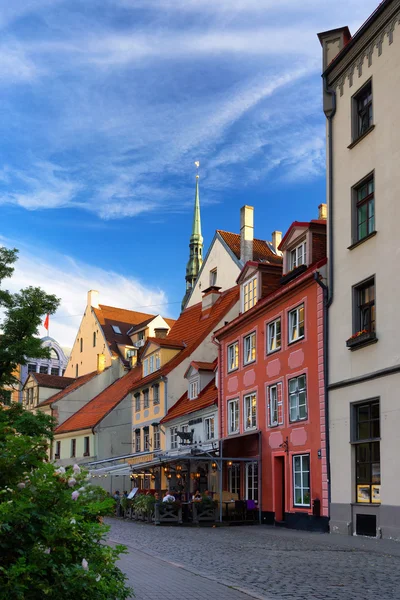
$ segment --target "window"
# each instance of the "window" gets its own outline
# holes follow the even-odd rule
[[[215,435],[215,425],[214,416],[212,416],[204,419],[205,427],[205,434],[206,440],[210,440],[214,439]]]
[[[33,404],[34,402],[35,389],[36,388],[32,387],[30,389],[30,404]]]
[[[310,464],[309,455],[295,455],[293,458],[293,479],[294,501],[294,506],[303,506],[308,507],[311,505],[310,488]]]
[[[78,378],[79,370],[78,364],[76,364],[75,371],[75,377]]]
[[[150,447],[149,431],[149,427],[145,427],[143,428],[144,438],[144,451],[148,451]]]
[[[243,300],[243,312],[245,312],[254,306],[257,302],[257,277],[256,277],[243,284],[242,288]]]
[[[158,425],[153,425],[153,446],[154,450],[156,450],[160,449],[160,426]]]
[[[370,81],[365,85],[361,89],[353,98],[353,140],[357,139],[365,133],[366,133],[373,123],[373,117],[372,86],[372,82]]]
[[[304,304],[289,312],[289,343],[291,343],[303,338],[304,338]]]
[[[217,284],[217,268],[216,268],[210,271],[210,279],[209,277],[210,286],[216,286]]]
[[[256,462],[246,463],[246,499],[251,500],[258,501],[258,463]]]
[[[380,409],[379,400],[375,400],[353,405],[353,439],[352,441],[355,448],[356,474],[356,501],[362,503],[380,503],[380,487],[381,481],[380,458]]]
[[[160,354],[158,351],[155,355],[155,368],[156,370],[160,369]]]
[[[76,439],[71,439],[71,458],[74,457],[76,457]]]
[[[306,378],[305,374],[289,380],[289,404],[290,422],[302,420],[307,418],[307,406],[306,383]]]
[[[97,334],[95,330],[93,333],[93,347],[95,347],[97,342]]]
[[[40,366],[40,368],[39,372],[42,374],[48,374],[48,366]]]
[[[294,249],[290,253],[290,271],[306,263],[306,240],[300,244]]]
[[[84,456],[90,456],[90,440],[89,436],[85,437],[84,438]]]
[[[199,389],[199,382],[197,378],[196,380],[192,381],[189,386],[189,399],[194,399],[198,397]]]
[[[51,375],[59,375],[59,370],[56,366],[56,368],[52,367],[54,368],[51,368]]]
[[[177,431],[177,427],[171,427],[170,430],[170,435],[171,449],[176,449],[178,446],[178,440]]]
[[[272,353],[278,350],[280,350],[281,346],[281,319],[279,318],[274,321],[268,324],[267,329],[267,354]]]
[[[135,411],[137,412],[141,410],[140,397],[140,393],[136,393],[134,394],[135,402]]]
[[[257,407],[256,394],[252,393],[244,397],[245,426],[246,431],[247,430],[256,428],[256,415]]]
[[[234,434],[239,432],[239,404],[238,399],[228,401],[228,434]]]
[[[243,341],[244,345],[244,364],[248,364],[255,361],[256,355],[256,336],[255,331],[249,335],[245,337]]]
[[[144,391],[143,389],[143,407],[144,409],[149,408],[149,389],[145,389]]]
[[[59,459],[61,455],[61,441],[56,441],[55,444],[55,459]]]
[[[141,434],[140,429],[136,429],[135,432],[135,452],[141,452]]]
[[[145,359],[143,362],[143,377],[147,376],[149,373],[149,363],[148,359]]]
[[[137,336],[137,340],[140,341],[140,340],[144,340],[145,336],[145,331],[141,331],[139,332],[138,332]]]
[[[57,353],[54,348],[51,348],[50,351],[50,358],[53,360],[59,360],[59,357]]]
[[[278,394],[278,385],[273,385],[268,387],[268,408],[269,426],[272,427],[277,426],[283,420],[282,409],[282,399],[278,399],[281,394]],[[278,406],[280,403],[280,411],[278,411]],[[281,391],[281,385],[279,385],[279,391]],[[278,412],[280,413],[278,416]]]
[[[80,352],[83,352],[83,338],[81,338],[80,341]]]
[[[114,333],[118,334],[122,334],[122,333],[119,326],[115,325],[112,325],[112,330],[113,328]]]
[[[154,372],[154,357],[153,355],[149,357],[149,372],[152,373]]]
[[[240,463],[233,463],[228,469],[228,489],[230,493],[234,494],[238,494],[240,497]]]
[[[155,384],[153,387],[153,404],[156,405],[160,403],[159,392],[159,384]]]
[[[356,187],[355,187],[353,191],[355,206],[355,210],[353,214],[353,242],[355,243],[362,240],[375,231],[375,219],[374,196],[374,176],[371,176],[366,180]]]
[[[36,364],[29,363],[28,366],[28,374],[31,373],[35,373],[36,371]]]
[[[228,372],[238,369],[239,342],[236,342],[228,346]]]
[[[375,315],[375,282],[373,278],[359,285],[354,288],[355,311],[354,318],[353,333],[357,333],[363,331],[370,333],[374,333],[376,328]]]

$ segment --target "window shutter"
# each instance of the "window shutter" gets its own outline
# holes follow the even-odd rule
[[[281,382],[277,384],[277,393],[278,421],[278,425],[282,425],[284,421],[283,408],[283,387]]]

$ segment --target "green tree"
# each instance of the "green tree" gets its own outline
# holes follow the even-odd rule
[[[19,404],[14,404],[10,407],[0,407],[0,600],[32,600],[60,598],[64,600],[126,600],[133,592],[126,585],[126,578],[116,565],[119,555],[126,550],[121,546],[111,547],[106,544],[106,535],[109,528],[102,523],[102,517],[114,511],[115,502],[103,489],[90,485],[85,472],[75,465],[66,469],[58,468],[48,460],[48,438],[51,444],[53,423],[51,418],[42,414],[36,415],[28,412]]]
[[[30,286],[17,293],[11,293],[1,287],[4,279],[11,277],[14,271],[14,267],[18,254],[17,250],[0,247],[0,307],[4,312],[4,317],[0,325],[1,332],[0,337],[0,401],[7,402],[9,392],[6,393],[5,387],[18,387],[19,382],[15,373],[19,364],[25,365],[28,357],[43,358],[49,358],[49,348],[42,348],[39,336],[39,328],[45,314],[53,314],[58,308],[60,301],[55,295],[49,295],[40,288]]]

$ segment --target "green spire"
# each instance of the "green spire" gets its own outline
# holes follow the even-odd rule
[[[197,173],[196,178],[195,200],[192,230],[189,246],[190,250],[190,254],[186,269],[186,292],[182,304],[182,310],[184,309],[189,296],[195,284],[199,272],[203,262],[203,238],[201,234],[200,200],[199,189],[199,176]],[[195,163],[197,168],[200,163]]]

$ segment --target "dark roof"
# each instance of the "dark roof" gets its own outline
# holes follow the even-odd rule
[[[53,375],[40,373],[30,373],[35,379],[39,386],[44,387],[60,389],[64,389],[74,381],[74,378]]]
[[[50,405],[59,400],[63,398],[89,381],[98,374],[97,371],[95,371],[82,376],[75,379],[71,378],[63,378],[70,380],[70,383],[61,391],[48,398],[42,402],[38,406],[40,407]]]

